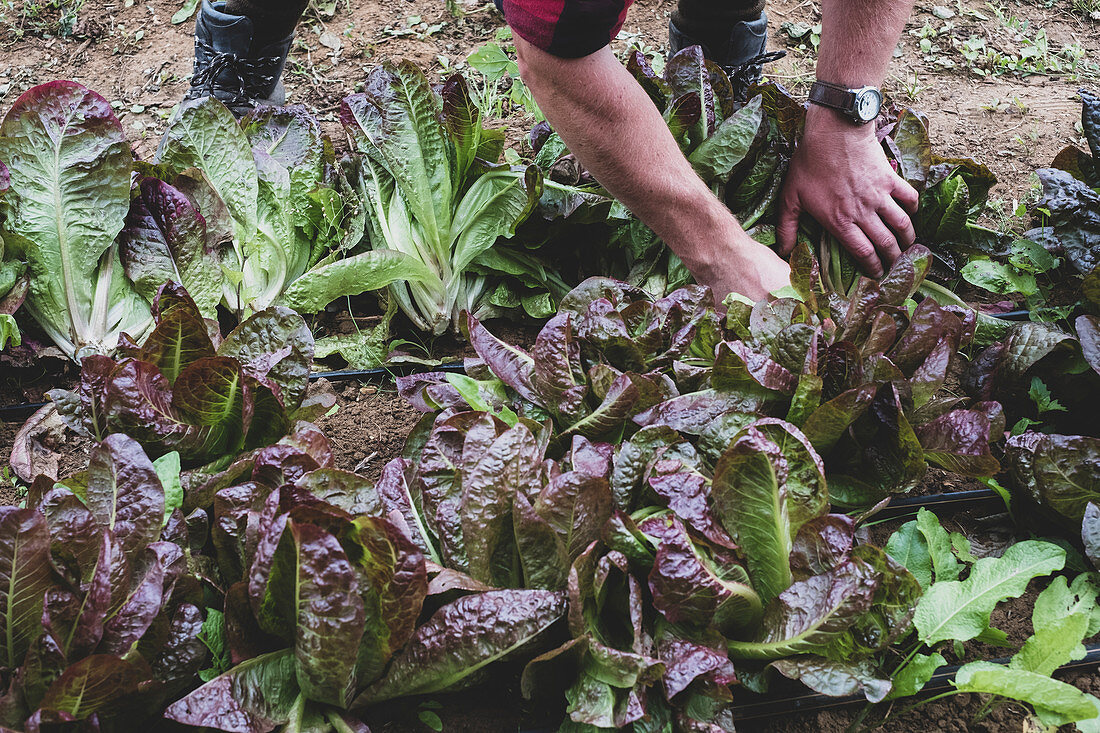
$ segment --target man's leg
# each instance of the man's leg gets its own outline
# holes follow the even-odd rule
[[[669,30],[670,38],[670,54],[692,45],[700,45],[703,49],[705,57],[719,64],[738,77],[745,87],[761,78],[762,62],[773,59],[760,59],[766,48],[767,17],[764,11],[764,0],[679,0],[677,8],[671,15]]]
[[[282,105],[285,101],[285,93],[280,79],[293,38],[294,29],[309,0],[203,0],[196,23],[195,38],[195,60],[190,89],[185,98],[192,99],[213,96],[224,102],[236,115],[241,116],[259,104]]]

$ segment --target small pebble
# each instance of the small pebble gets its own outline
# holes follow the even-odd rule
[[[377,393],[377,387],[372,385],[362,386],[359,391],[361,395],[371,395]]]

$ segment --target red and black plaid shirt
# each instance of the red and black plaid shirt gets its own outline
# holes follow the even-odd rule
[[[503,0],[503,12],[512,31],[537,47],[553,55],[566,58],[577,58],[593,53],[609,43],[618,33],[624,22],[627,10],[634,0]]]

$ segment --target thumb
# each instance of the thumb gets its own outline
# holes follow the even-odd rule
[[[781,209],[776,230],[777,242],[779,246],[779,253],[785,257],[792,252],[796,243],[799,217],[801,210],[797,203],[784,199],[781,204]]]

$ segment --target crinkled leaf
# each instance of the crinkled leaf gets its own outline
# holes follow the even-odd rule
[[[0,658],[8,669],[14,670],[20,666],[32,640],[38,635],[41,623],[44,593],[51,584],[49,564],[50,538],[45,517],[35,510],[4,507],[0,509],[0,614]]]
[[[216,318],[215,308],[222,298],[222,275],[220,264],[207,240],[206,222],[199,210],[189,198],[171,185],[153,177],[141,176],[136,181],[137,196],[131,200],[125,226],[119,235],[120,257],[127,274],[140,294],[152,303],[159,288],[167,282],[179,283],[195,301],[203,317]]]
[[[1011,476],[1015,484],[1037,501],[1066,517],[1075,524],[1081,519],[1088,503],[1100,501],[1100,438],[1070,435],[1049,435],[1041,433],[1028,432],[1011,438],[1006,443],[1006,458]]]
[[[294,657],[291,650],[281,650],[257,656],[241,663],[226,673],[215,678],[167,708],[164,717],[182,724],[245,733],[266,733],[289,720],[291,709],[299,693],[295,676]]]
[[[356,647],[364,628],[364,606],[359,594],[358,582],[347,556],[335,538],[323,529],[313,524],[291,521],[289,526],[297,553],[296,581],[294,585],[294,597],[296,605],[295,671],[299,687],[309,699],[343,707],[349,702],[353,689],[354,658],[349,652]]]
[[[828,573],[795,582],[768,606],[756,642],[731,641],[728,645],[731,658],[776,659],[799,653],[822,653],[848,630],[859,617],[871,608],[880,579],[876,572],[864,562],[854,559],[841,564]]]
[[[259,185],[250,142],[237,121],[223,103],[211,96],[184,103],[166,131],[158,152],[159,161],[169,170],[177,174],[193,168],[200,170],[212,189],[228,209],[234,221],[235,238],[242,243],[252,237],[257,227],[257,202]]]
[[[424,694],[460,686],[462,682],[487,665],[505,657],[535,640],[565,613],[565,597],[560,593],[536,590],[488,591],[461,598],[438,610],[429,621],[419,628],[411,640],[395,658],[386,677],[360,695],[355,702],[356,707],[406,695]]]
[[[775,661],[770,665],[786,677],[800,681],[812,690],[828,696],[839,697],[861,694],[871,703],[882,702],[892,689],[891,679],[882,679],[882,674],[871,660],[864,660],[849,662],[839,662],[812,655],[805,655]]]
[[[1086,554],[1094,567],[1100,567],[1100,506],[1090,501],[1084,511],[1082,527],[1082,539]]]
[[[272,307],[251,316],[228,334],[217,350],[218,356],[235,358],[251,376],[266,379],[278,387],[278,396],[284,411],[291,412],[297,409],[306,393],[314,346],[312,334],[301,316],[285,307]]]
[[[749,151],[763,118],[763,111],[761,107],[761,97],[757,95],[727,119],[722,122],[715,131],[698,145],[687,158],[705,182],[724,180]]]
[[[114,434],[92,449],[89,464],[86,503],[97,523],[116,537],[128,553],[139,552],[158,538],[165,513],[164,490],[153,464],[136,441],[124,434]]]
[[[669,530],[663,533],[649,577],[649,586],[653,596],[653,605],[672,623],[692,623],[725,631],[754,628],[762,613],[761,599],[748,584],[748,572],[729,558],[712,552],[707,548],[692,542],[679,519],[673,517],[666,520],[670,523]]]

